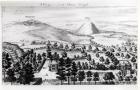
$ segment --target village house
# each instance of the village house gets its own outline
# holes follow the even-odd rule
[[[54,60],[52,61],[50,61],[49,64],[49,71],[56,72],[58,67],[58,63]]]

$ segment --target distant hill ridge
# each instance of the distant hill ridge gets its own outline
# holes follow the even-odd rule
[[[13,30],[15,30],[18,34],[15,35],[13,41],[15,40],[17,41],[24,40],[32,41],[35,40],[49,40],[53,41],[68,42],[80,44],[83,43],[90,43],[90,39],[92,38],[93,39],[94,37],[90,35],[97,34],[99,33],[99,31],[96,26],[93,23],[85,22],[86,23],[77,30],[63,29],[53,26],[41,21],[33,19],[29,19],[31,20],[21,21],[15,22],[12,26],[7,28],[12,31]],[[12,33],[8,31],[5,33],[8,33],[12,38]],[[9,40],[8,37],[7,40]],[[15,38],[16,36],[16,39]]]
[[[26,21],[20,22],[18,23],[21,24],[22,24],[26,26],[34,26],[47,25],[46,23],[42,23],[41,21],[33,19],[31,19]]]
[[[80,35],[87,35],[98,34],[99,32],[98,28],[96,26],[93,22],[89,21],[86,21],[85,23],[81,25],[79,29],[75,32],[75,34]],[[60,28],[57,28],[51,25],[44,23],[43,23],[40,21],[32,19],[29,20],[21,22],[23,25],[28,26],[38,26],[43,25],[52,27],[56,29],[59,29],[60,31]],[[62,30],[62,29],[61,28],[61,30]]]
[[[72,32],[69,30],[65,29],[61,29],[45,23],[40,22],[40,21],[35,20],[31,19],[33,20],[29,20],[21,22],[20,24],[22,24],[26,26],[39,26],[39,28],[27,31],[25,33],[31,36],[39,38],[42,40],[51,40],[58,41],[73,42],[78,42],[76,43],[80,42],[86,38],[88,38],[88,42],[90,38],[94,38],[93,37],[87,34],[87,35],[85,34]],[[74,39],[73,37],[75,37],[75,41]]]

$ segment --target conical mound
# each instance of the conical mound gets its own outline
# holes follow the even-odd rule
[[[90,21],[85,21],[87,22],[82,25],[81,26],[78,30],[77,33],[83,35],[90,35],[99,33],[99,31],[97,27],[96,28],[95,24]]]
[[[92,34],[96,34],[100,32],[99,31],[97,27],[96,28],[95,24],[91,23]]]

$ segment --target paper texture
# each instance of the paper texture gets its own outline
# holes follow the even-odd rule
[[[83,2],[77,1],[70,1],[68,2],[64,1],[58,2],[25,2],[21,3],[17,2],[3,2],[2,5],[2,17],[1,15],[2,23],[2,84],[5,85],[137,85],[138,57],[137,58],[138,28],[136,6],[136,0],[114,0],[114,2],[111,0],[105,0],[107,2],[103,2],[104,0],[88,0]]]

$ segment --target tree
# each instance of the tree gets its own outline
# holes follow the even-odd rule
[[[82,56],[83,57],[87,57],[87,54],[84,49],[81,50]]]
[[[119,53],[121,50],[120,46],[118,49]]]
[[[135,45],[134,50],[134,52],[137,52],[137,47]]]
[[[133,77],[132,81],[133,79],[133,81],[137,81],[137,77]]]
[[[27,79],[26,76],[26,70],[23,68],[19,73],[18,83],[19,82],[21,84],[26,84]]]
[[[89,63],[93,66],[95,65],[95,60],[94,59]]]
[[[102,61],[102,64],[105,60],[103,59],[105,58],[101,56],[99,59],[101,63]]]
[[[122,76],[119,76],[118,79],[119,81],[123,81],[124,80]]]
[[[63,58],[67,57],[67,52],[65,51],[62,52],[62,56]]]
[[[117,66],[113,64],[111,64],[109,68],[110,70],[114,70],[117,69]]]
[[[79,71],[78,74],[78,79],[80,82],[80,86],[81,84],[81,83],[85,78],[85,72],[83,71]]]
[[[131,56],[127,53],[125,57],[127,59],[131,58]]]
[[[52,58],[51,47],[49,46],[47,46],[47,58],[51,59],[52,61]]]
[[[87,60],[90,61],[91,61],[91,55],[89,53],[87,56]]]
[[[97,63],[96,66],[96,70],[108,70],[108,68],[103,64]]]
[[[126,78],[125,76],[125,81],[129,82],[130,81],[130,77],[128,75]]]
[[[29,83],[34,80],[34,73],[33,69],[32,64],[28,63],[24,66],[26,67],[22,67],[25,68],[26,72],[27,84],[29,81]]]
[[[110,50],[111,52],[115,52],[115,51],[112,47]]]
[[[121,53],[121,57],[124,57],[124,53]]]
[[[50,48],[51,44],[51,43],[48,39],[47,48],[49,46]]]
[[[78,68],[76,69],[81,70],[82,68],[82,66],[80,62],[78,62],[77,65]]]
[[[13,69],[8,69],[7,74],[8,77],[7,78],[9,82],[11,82],[12,85],[12,82],[16,81],[16,79],[15,74]]]
[[[3,52],[2,55],[2,67],[4,74],[4,81],[5,79],[5,75],[8,68],[10,68],[12,63],[11,62],[12,59],[10,57],[8,53]]]
[[[125,53],[127,50],[127,48],[125,46],[124,49]]]
[[[84,46],[83,44],[82,49],[85,50],[86,48],[85,44]]]
[[[133,52],[131,51],[133,50],[131,46],[129,49],[130,52]]]
[[[118,74],[120,76],[122,76],[122,71],[119,71]]]
[[[72,50],[75,49],[75,44],[73,43],[72,42],[71,47]]]
[[[107,51],[104,47],[102,50],[103,52]]]
[[[112,60],[115,58],[114,54],[111,52],[108,51],[104,54],[107,56]]]
[[[115,57],[111,59],[113,64],[116,65],[120,64],[119,63],[119,60]]]
[[[91,80],[92,80],[91,76],[92,78],[92,73],[93,72],[89,71],[86,73],[88,78],[87,77],[87,81],[89,82],[89,85]]]
[[[120,56],[120,53],[116,53],[116,56]]]
[[[53,46],[55,47],[53,48],[57,48],[58,46],[57,42],[55,42]]]
[[[21,66],[19,62],[18,62],[14,64],[13,67],[14,73],[15,71],[18,75],[21,69]]]
[[[85,70],[86,68],[85,64],[86,63],[82,62],[82,69]]]
[[[87,57],[87,52],[83,53],[83,56],[86,57]]]
[[[38,54],[37,57],[38,62],[41,62],[42,59],[41,54]]]
[[[135,69],[131,69],[130,72],[130,74],[134,74],[136,72]]]
[[[67,58],[65,62],[66,70],[66,75],[68,79],[67,78],[68,82],[68,86],[70,83],[69,81],[71,80],[69,80],[71,75],[71,68],[72,60],[69,58]]]
[[[31,45],[35,45],[36,43],[36,41],[32,41],[31,44]]]
[[[34,74],[32,65],[29,63],[28,63],[24,65],[19,74],[19,79],[17,80],[21,83],[19,84],[30,84],[30,81],[31,83],[34,79]]]
[[[90,44],[88,47],[89,52],[90,51],[92,50],[92,46]]]
[[[33,55],[33,59],[31,60],[33,60],[32,64],[33,64],[34,71],[36,71],[38,67],[37,66],[37,56],[35,52]],[[44,59],[46,57],[46,53],[43,53],[42,56]]]
[[[74,60],[78,59],[77,58],[77,57],[78,56],[74,55]]]
[[[52,56],[54,58],[52,59],[58,61],[59,57],[59,53],[58,55],[56,51]]]
[[[109,59],[107,58],[106,57],[105,64],[107,65],[111,64],[110,63]]]
[[[66,80],[66,75],[64,71],[64,70],[59,71],[60,69],[57,71],[59,72],[59,76],[55,77],[58,78],[60,81],[61,79],[61,85],[63,85],[63,81]]]
[[[57,79],[61,80],[61,85],[63,85],[63,81],[66,80],[66,76],[65,67],[65,62],[63,58],[60,58],[58,64],[58,69],[56,74],[59,75],[55,78],[59,78]]]
[[[115,78],[115,77],[113,73],[112,72],[109,72],[105,73],[105,74],[103,78],[105,80],[109,81],[109,83],[111,83],[110,80],[116,79]]]
[[[134,57],[132,57],[131,60],[131,62],[136,62],[136,58]]]
[[[42,57],[46,58],[44,57],[46,57],[46,53],[43,52],[42,55]]]
[[[105,55],[109,57],[110,55],[111,57],[111,52],[107,51],[106,53],[105,51]]]
[[[81,49],[81,52],[82,54],[86,52],[85,51],[84,49]]]
[[[34,71],[36,71],[38,67],[37,64],[38,64],[35,56],[33,59],[33,65]]]
[[[132,79],[133,77],[133,75],[131,73],[129,77]]]
[[[100,57],[99,53],[96,53],[96,56],[97,58]]]
[[[94,51],[94,52],[98,52],[99,50],[99,48],[97,46]]]
[[[68,50],[69,48],[68,44],[65,45],[65,50]]]
[[[77,73],[78,70],[75,62],[72,63],[72,68],[71,73],[73,76],[74,80],[73,81],[74,86],[75,84],[75,82],[76,78],[75,80]]]
[[[87,62],[85,62],[85,69],[89,69],[89,66]]]
[[[30,53],[33,54],[34,52],[33,48],[32,50],[31,48]]]
[[[63,49],[63,45],[62,42],[59,46],[60,49]]]
[[[96,85],[96,81],[99,81],[99,73],[97,72],[96,71],[93,75],[93,79],[95,82]]]
[[[3,59],[3,68],[7,69],[10,68],[12,63],[11,62],[12,59],[10,57],[8,53],[7,52],[5,56],[3,55],[2,59],[3,57],[2,61]]]

